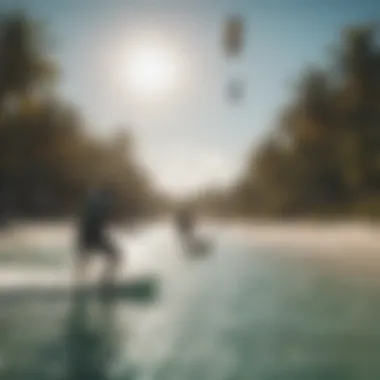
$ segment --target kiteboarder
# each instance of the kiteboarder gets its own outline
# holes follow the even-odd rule
[[[106,265],[104,273],[104,281],[114,280],[116,269],[120,260],[119,252],[114,243],[108,234],[107,229],[110,217],[112,202],[112,191],[110,187],[104,186],[91,193],[86,200],[84,206],[79,222],[78,231],[78,246],[76,258],[76,281],[81,280],[85,275],[85,271],[88,261],[92,257],[94,252],[101,254],[106,260]]]

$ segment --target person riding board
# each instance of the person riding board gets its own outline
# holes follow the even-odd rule
[[[194,225],[194,221],[189,211],[185,209],[181,209],[178,213],[177,215],[176,224],[180,234],[185,237],[190,237],[193,235]]]
[[[85,272],[89,259],[91,259],[94,251],[103,255],[107,262],[104,274],[104,281],[109,281],[115,278],[116,269],[120,261],[120,255],[118,250],[108,234],[106,233],[112,207],[112,190],[107,185],[99,188],[89,195],[85,201],[84,207],[79,219],[78,234],[78,242],[75,273],[76,281],[80,280],[85,276]]]

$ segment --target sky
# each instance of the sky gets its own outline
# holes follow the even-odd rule
[[[374,1],[328,0],[149,0],[0,0],[0,9],[26,9],[34,17],[46,23],[49,34],[53,37],[52,52],[63,71],[59,89],[62,96],[77,104],[84,115],[88,129],[93,133],[106,136],[124,128],[131,130],[136,137],[139,157],[160,188],[174,194],[184,194],[205,186],[229,184],[241,173],[247,155],[275,125],[278,112],[291,99],[294,83],[302,71],[310,65],[324,65],[328,57],[327,48],[338,41],[343,27],[365,21],[371,21],[380,16],[380,4]],[[159,49],[164,48],[175,56],[178,72],[176,82],[170,92],[157,93],[149,99],[133,91],[127,77],[133,48],[145,45]],[[246,25],[245,44],[242,54],[234,60],[225,56],[222,44],[223,26],[227,17],[234,14],[244,15]],[[226,100],[225,87],[234,78],[244,81],[246,96],[240,104],[231,104]]]

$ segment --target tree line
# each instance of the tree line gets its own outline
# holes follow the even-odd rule
[[[282,110],[274,127],[258,147],[252,151],[239,180],[227,189],[210,189],[192,200],[193,204],[208,212],[216,214],[247,216],[278,216],[289,217],[323,215],[350,215],[377,216],[380,211],[380,33],[377,25],[369,23],[346,28],[341,34],[341,38],[330,51],[327,64],[308,68],[299,77],[289,102]]]
[[[62,99],[56,89],[60,71],[57,63],[52,60],[49,54],[47,35],[40,25],[25,14],[12,12],[0,15],[0,215],[33,216],[33,217],[69,215],[77,211],[87,192],[93,187],[105,182],[115,190],[115,214],[142,215],[158,212],[164,203],[164,198],[156,190],[143,169],[136,160],[135,149],[135,142],[132,135],[123,129],[107,140],[96,139],[93,134],[88,133],[80,113],[70,101]]]
[[[328,61],[323,67],[311,67],[301,73],[287,104],[282,110],[276,124],[259,146],[252,150],[239,179],[227,188],[206,189],[195,198],[189,199],[187,204],[208,213],[230,216],[276,216],[293,217],[307,215],[377,215],[380,210],[380,43],[378,27],[373,23],[346,28],[330,53]],[[105,181],[113,186],[116,196],[116,209],[120,214],[141,215],[155,213],[174,205],[158,192],[136,159],[136,143],[132,135],[123,128],[108,140],[98,139],[86,129],[79,110],[67,100],[62,99],[57,90],[60,71],[57,62],[51,59],[46,31],[36,22],[23,13],[8,13],[0,16],[0,215],[11,213],[23,216],[57,216],[71,214],[76,211],[90,188]]]

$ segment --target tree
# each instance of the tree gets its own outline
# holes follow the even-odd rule
[[[0,19],[0,57],[1,61],[0,70],[0,103],[1,105],[8,96],[17,96],[36,91],[40,88],[50,83],[56,77],[57,73],[56,67],[46,53],[46,47],[43,42],[40,24],[32,21],[23,13],[18,12],[3,15]]]
[[[240,183],[231,190],[240,203],[240,208],[246,210],[260,199],[262,208],[267,212],[290,215],[320,212],[331,210],[356,212],[357,205],[377,197],[380,205],[380,47],[378,43],[378,31],[372,24],[349,28],[343,33],[341,43],[336,47],[331,65],[326,69],[313,68],[303,73],[296,88],[296,96],[281,114],[274,132],[268,139],[263,142],[258,150],[253,151]]]
[[[143,169],[137,161],[134,137],[122,130],[109,140],[97,139],[86,131],[80,112],[70,103],[59,98],[54,87],[53,74],[58,72],[57,66],[50,58],[46,50],[45,40],[38,23],[21,13],[13,13],[2,16],[0,26],[0,197],[0,212],[4,204],[10,205],[14,213],[24,216],[61,215],[75,212],[89,189],[93,186],[106,182],[112,186],[116,195],[115,217],[124,213],[135,214],[149,213],[160,199]]]

